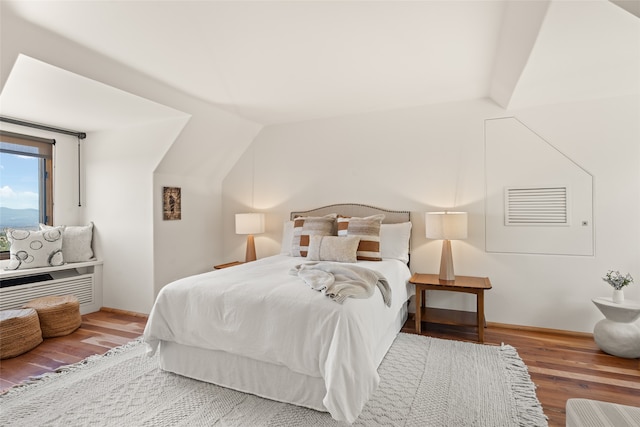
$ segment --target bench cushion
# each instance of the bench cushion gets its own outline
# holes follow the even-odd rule
[[[612,403],[605,402],[587,399],[574,398],[568,400],[566,406],[566,427],[627,427],[640,426],[640,408]]]

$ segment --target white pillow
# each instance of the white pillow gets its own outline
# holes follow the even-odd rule
[[[10,260],[6,270],[14,270],[64,265],[64,260],[62,249],[63,240],[62,237],[63,227],[52,227],[51,229],[38,231],[7,228],[6,235],[10,245]]]
[[[91,222],[85,226],[60,226],[63,228],[62,251],[65,262],[79,262],[88,261],[93,258],[92,241],[94,224]],[[44,224],[40,224],[40,230],[47,230],[53,227]]]
[[[310,235],[309,250],[308,248],[307,258],[316,261],[327,261],[346,262],[353,263],[357,262],[357,251],[360,240],[358,236],[348,236],[344,237],[332,236]]]
[[[409,245],[411,234],[412,222],[404,222],[406,223],[381,224],[380,235],[380,247],[381,257],[384,259],[398,259],[405,263],[409,263]]]
[[[291,255],[292,247],[293,233],[294,221],[290,220],[286,220],[283,225],[283,230],[281,244],[281,249],[280,254],[285,255]]]

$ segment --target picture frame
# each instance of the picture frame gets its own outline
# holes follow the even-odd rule
[[[162,197],[163,201],[163,220],[181,220],[181,187],[163,187],[163,193]]]

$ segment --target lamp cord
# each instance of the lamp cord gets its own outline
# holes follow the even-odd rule
[[[81,181],[82,177],[81,170],[81,140],[80,136],[77,136],[77,148],[78,154],[77,152],[78,160],[77,159],[78,166],[78,207],[82,207],[81,200]]]
[[[253,211],[255,208],[254,204],[255,186],[255,147],[252,147],[252,176],[251,181],[252,179],[251,198],[251,210]]]

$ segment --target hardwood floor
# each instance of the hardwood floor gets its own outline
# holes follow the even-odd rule
[[[599,350],[589,334],[573,334],[527,328],[518,329],[504,325],[489,324],[485,331],[485,343],[497,345],[503,343],[513,345],[528,367],[530,375],[537,388],[537,394],[552,427],[565,425],[565,406],[567,398],[587,398],[636,406],[640,406],[640,359],[624,359],[608,355]],[[147,318],[132,315],[107,311],[101,311],[83,316],[83,323],[80,329],[69,336],[47,339],[32,351],[17,357],[0,361],[0,389],[4,390],[32,376],[55,370],[59,366],[79,361],[92,354],[102,354],[110,348],[124,344],[141,335]],[[442,338],[475,341],[476,337],[475,330],[445,326],[427,325],[423,332],[427,335]],[[410,319],[405,326],[403,332],[414,333],[413,323]]]
[[[585,398],[633,406],[640,406],[640,359],[625,359],[606,354],[597,347],[591,335],[532,328],[519,328],[509,325],[489,324],[485,330],[485,344],[498,345],[504,343],[514,347],[528,368],[531,379],[537,388],[536,393],[551,427],[565,427],[565,409],[567,398]],[[469,328],[429,324],[425,327],[423,323],[423,334],[434,337],[476,342],[477,337],[475,328]],[[414,320],[410,318],[402,332],[415,333]]]
[[[59,367],[80,361],[91,355],[104,353],[111,348],[128,343],[141,335],[146,323],[146,317],[107,311],[100,311],[82,316],[82,324],[80,328],[71,334],[66,336],[46,339],[39,346],[24,354],[14,358],[0,360],[0,391],[3,391],[31,377],[55,370]]]

